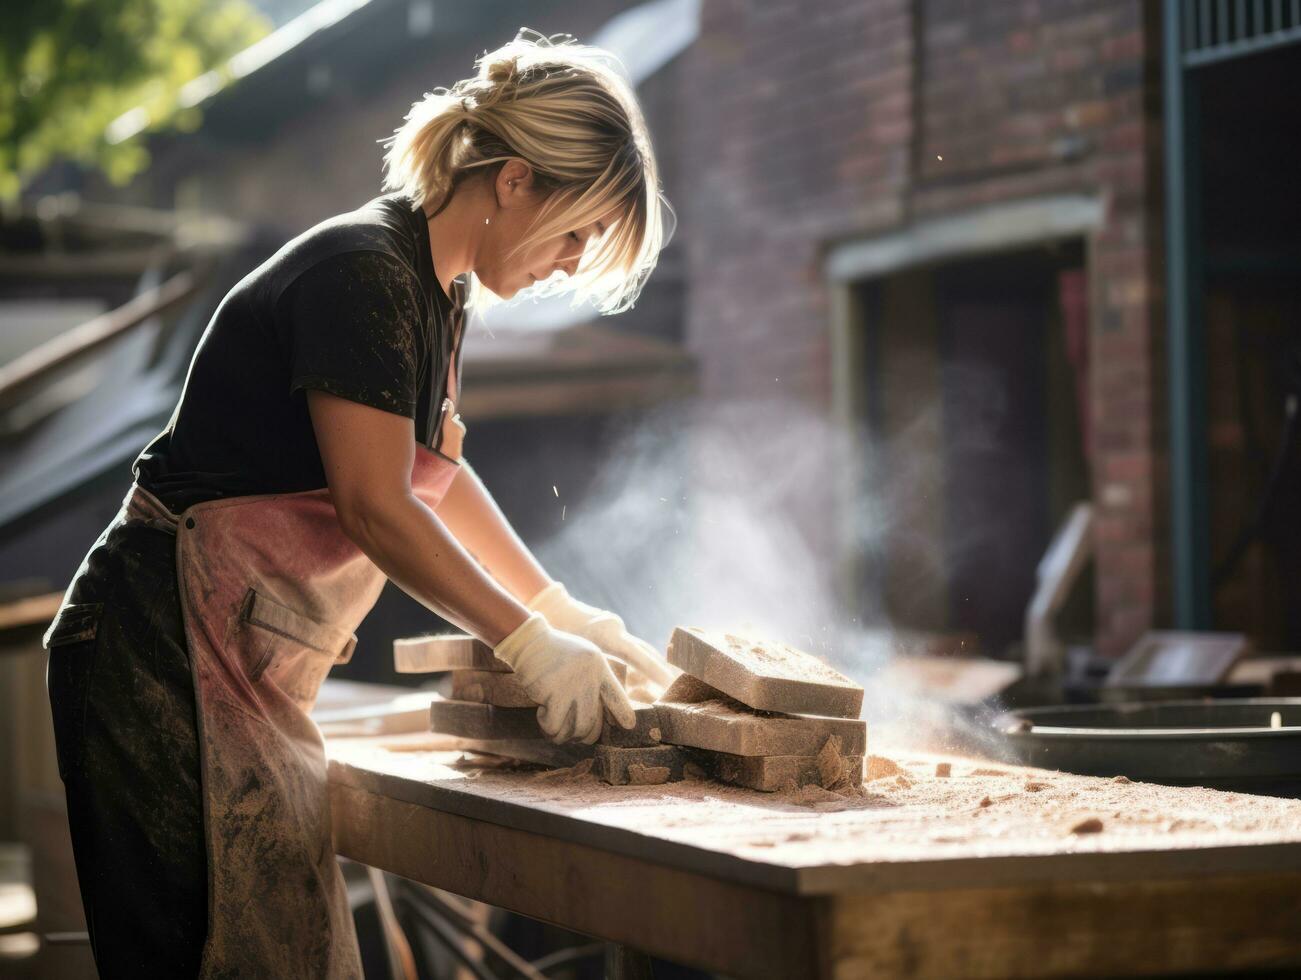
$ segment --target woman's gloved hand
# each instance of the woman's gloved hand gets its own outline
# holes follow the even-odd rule
[[[648,643],[630,634],[619,615],[583,603],[572,598],[562,583],[554,581],[526,603],[529,608],[543,614],[552,626],[584,638],[630,667],[629,688],[641,686],[633,671],[638,672],[661,690],[673,681],[676,673]]]
[[[540,727],[553,742],[562,743],[575,738],[592,745],[600,736],[606,714],[617,724],[626,729],[634,727],[636,720],[634,709],[600,649],[590,641],[552,627],[543,615],[535,612],[494,648],[495,657],[509,664],[529,697],[540,705],[537,714]]]

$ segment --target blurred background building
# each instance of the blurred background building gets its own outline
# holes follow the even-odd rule
[[[469,74],[473,58],[526,26],[609,47],[624,57],[646,112],[679,229],[636,309],[605,320],[529,303],[504,309],[466,354],[467,452],[530,543],[544,545],[563,526],[562,487],[570,521],[639,420],[686,403],[693,419],[727,419],[728,438],[759,455],[784,495],[774,506],[816,560],[803,589],[833,596],[842,621],[968,638],[989,656],[1017,656],[1039,558],[1076,502],[1093,505],[1093,568],[1064,614],[1065,626],[1103,656],[1115,656],[1154,626],[1244,631],[1260,650],[1301,649],[1301,464],[1295,423],[1301,375],[1301,184],[1296,178],[1301,9],[1295,0],[997,0],[819,0],[813,3],[659,0],[645,3],[399,0],[260,1],[274,29],[220,71],[189,83],[196,128],[147,134],[150,165],[122,186],[66,161],[31,179],[0,225],[0,591],[10,603],[61,590],[132,481],[127,463],[170,417],[194,346],[224,291],[289,237],[378,193],[382,139],[423,92]],[[348,677],[392,680],[385,653],[392,637],[434,628],[430,615],[391,587],[366,625]],[[685,440],[668,458],[684,501],[662,534],[702,531],[689,500],[712,460]],[[811,416],[842,433],[812,456],[802,435]],[[654,555],[620,559],[642,592]],[[128,113],[113,123],[112,140],[130,139],[146,120]],[[663,625],[631,614],[632,626],[653,634]],[[608,575],[589,587],[620,594]],[[581,559],[555,573],[583,577]]]

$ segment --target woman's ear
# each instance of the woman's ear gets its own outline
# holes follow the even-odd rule
[[[495,190],[499,205],[504,208],[517,207],[526,202],[530,203],[533,196],[534,183],[532,168],[520,158],[511,158],[499,169],[495,183]]]

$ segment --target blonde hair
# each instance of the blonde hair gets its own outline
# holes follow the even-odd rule
[[[386,143],[384,187],[403,192],[426,209],[444,207],[461,180],[481,168],[518,156],[532,166],[536,188],[547,197],[523,238],[509,251],[508,259],[532,245],[586,226],[614,211],[619,215],[602,236],[592,236],[574,277],[561,281],[547,280],[538,295],[573,291],[577,305],[591,300],[604,315],[632,308],[671,230],[672,211],[659,188],[658,169],[643,116],[631,86],[615,68],[618,58],[602,49],[576,43],[570,35],[546,36],[521,28],[515,39],[476,60],[477,75],[429,93],[412,107],[404,123]],[[467,307],[493,306],[491,293],[472,276]]]

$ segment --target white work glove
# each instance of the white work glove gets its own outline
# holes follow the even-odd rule
[[[562,743],[576,738],[588,745],[599,739],[607,711],[614,723],[626,729],[634,727],[637,721],[634,709],[602,653],[594,644],[580,637],[553,628],[541,614],[535,612],[493,649],[495,656],[511,666],[528,696],[539,704],[537,716],[540,727],[553,742]]]
[[[562,583],[553,582],[527,602],[527,607],[543,614],[552,626],[587,639],[629,666],[628,688],[645,686],[637,676],[638,672],[653,685],[661,690],[674,680],[676,673],[648,643],[630,634],[620,616],[578,601],[571,597]]]

